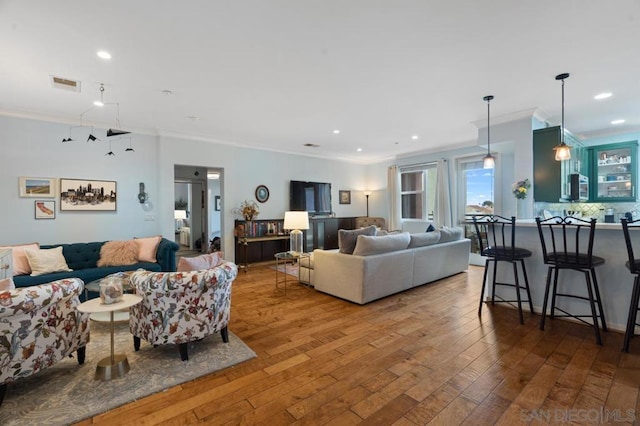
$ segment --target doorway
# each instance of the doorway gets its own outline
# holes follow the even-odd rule
[[[215,248],[222,247],[223,231],[222,223],[223,217],[221,209],[222,201],[221,184],[223,173],[222,169],[200,166],[174,165],[174,200],[175,240],[180,246],[178,256],[192,256],[213,251],[212,242],[215,242]]]

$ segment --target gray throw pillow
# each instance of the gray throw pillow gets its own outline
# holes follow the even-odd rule
[[[383,236],[358,236],[356,246],[353,252],[353,256],[366,256],[390,252],[407,249],[410,241],[410,233],[399,233],[397,234],[391,234]]]
[[[421,247],[426,246],[433,245],[439,243],[441,235],[439,231],[431,231],[433,232],[417,233],[411,234],[411,239],[409,244],[409,248]]]
[[[439,229],[441,235],[439,243],[443,243],[447,242],[456,241],[461,239],[463,234],[463,229],[460,227],[454,227],[450,228],[446,227],[442,227],[444,228]]]
[[[339,253],[352,254],[355,248],[358,235],[375,236],[377,232],[376,226],[372,225],[371,226],[359,229],[353,230],[346,230],[340,229],[338,232],[338,237]]]

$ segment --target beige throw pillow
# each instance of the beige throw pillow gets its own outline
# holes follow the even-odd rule
[[[138,245],[132,240],[127,241],[108,241],[103,244],[100,251],[100,258],[97,263],[97,267],[127,265],[131,265],[138,262]]]
[[[210,269],[219,265],[224,262],[223,256],[224,256],[222,252],[214,252],[216,253],[207,254],[189,258],[185,257],[181,257],[178,263],[177,270],[179,272],[184,272],[201,270]]]
[[[36,276],[54,272],[73,271],[68,266],[62,252],[63,248],[61,247],[62,246],[50,249],[38,249],[38,250],[26,248],[24,250],[29,262],[31,269],[31,276]]]
[[[160,235],[155,237],[137,238],[136,237],[133,241],[137,244],[138,248],[138,260],[144,262],[157,263],[156,255],[158,246],[162,238]]]
[[[31,273],[31,268],[25,252],[24,253],[25,248],[35,249],[35,250],[39,249],[39,243],[31,243],[29,244],[25,244],[12,246],[8,246],[0,247],[0,249],[12,249],[13,275],[27,275]]]
[[[3,279],[0,279],[0,291],[6,291],[15,289],[15,286],[13,281],[12,278],[7,278]]]

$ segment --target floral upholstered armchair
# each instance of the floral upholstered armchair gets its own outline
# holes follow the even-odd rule
[[[142,302],[130,308],[129,326],[134,338],[134,349],[139,350],[141,338],[154,345],[167,344],[177,344],[182,361],[188,360],[187,342],[195,341],[220,331],[223,342],[229,343],[227,326],[229,322],[232,284],[237,275],[237,266],[230,262],[224,262],[210,269],[184,272],[160,272],[138,271],[132,275],[131,282],[137,294],[143,298]]]
[[[29,287],[0,291],[0,404],[4,398],[9,383],[36,373],[56,363],[76,351],[79,365],[84,363],[86,346],[89,341],[89,314],[79,312],[76,308],[80,303],[80,295],[84,287],[83,281],[77,278],[71,278]]]

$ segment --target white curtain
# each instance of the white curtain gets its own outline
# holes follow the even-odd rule
[[[439,227],[445,226],[450,227],[452,226],[452,213],[448,163],[444,158],[437,161],[436,176],[436,192],[434,214],[434,222]]]
[[[395,165],[388,167],[388,183],[389,205],[390,210],[389,213],[389,219],[388,230],[400,230],[402,225],[401,220],[401,190],[399,172],[399,168]]]

